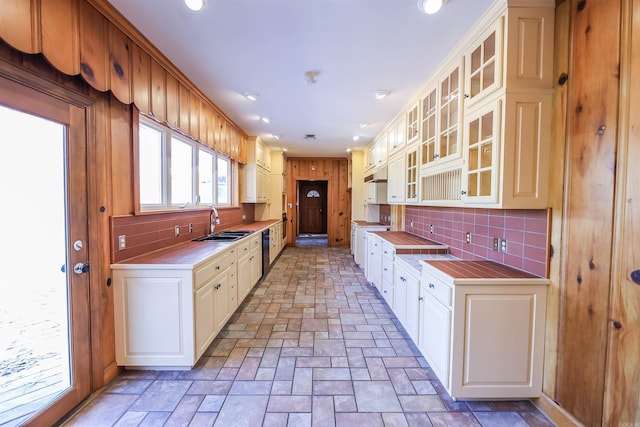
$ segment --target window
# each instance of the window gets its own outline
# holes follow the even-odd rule
[[[307,193],[307,197],[310,198],[316,198],[320,197],[320,195],[318,191],[316,190],[311,190]]]
[[[174,209],[180,209],[189,206],[229,206],[232,202],[231,187],[231,160],[180,134],[140,116],[138,151],[138,160],[140,209],[144,211]]]

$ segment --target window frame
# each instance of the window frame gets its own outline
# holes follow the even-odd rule
[[[235,175],[233,171],[235,166],[233,159],[216,151],[194,139],[176,130],[170,128],[138,112],[137,126],[134,127],[134,155],[135,207],[136,213],[148,213],[166,211],[181,211],[187,209],[200,209],[213,207],[233,207],[237,200],[232,193],[235,186]],[[161,155],[161,203],[141,203],[140,131],[142,127],[150,128],[160,133]],[[191,147],[191,201],[179,204],[172,201],[171,158],[171,146],[174,139]],[[211,199],[213,203],[200,203],[200,164],[199,160],[201,151],[208,153],[212,156],[212,178],[213,178]],[[228,162],[227,177],[227,203],[219,203],[218,186],[219,173],[218,168],[218,159],[223,159]]]

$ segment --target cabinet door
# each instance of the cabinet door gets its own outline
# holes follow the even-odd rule
[[[406,297],[406,322],[404,325],[407,332],[414,342],[417,343],[418,341],[420,310],[420,285],[419,281],[415,276],[405,271],[401,274],[407,278],[406,286],[407,290]]]
[[[406,143],[411,144],[419,139],[419,119],[420,103],[416,102],[415,104],[411,106],[406,114]]]
[[[422,97],[421,134],[421,143],[420,148],[421,152],[421,156],[420,166],[427,166],[436,160],[436,131],[437,105],[436,88],[434,88]]]
[[[393,291],[394,289],[393,304],[392,308],[395,314],[402,324],[405,325],[407,320],[407,279],[403,269],[398,268],[394,268],[394,272]]]
[[[495,24],[486,30],[476,41],[469,50],[465,56],[465,60],[466,80],[465,88],[466,107],[471,106],[481,98],[488,95],[495,90],[502,86],[502,61],[503,49],[502,30],[504,17],[501,17],[496,20]]]
[[[248,252],[247,255],[239,259],[238,264],[238,273],[237,277],[238,283],[238,302],[241,303],[250,291],[252,287],[252,278],[251,271],[250,256]]]
[[[501,109],[502,101],[498,99],[487,104],[468,114],[465,123],[466,134],[465,153],[465,163],[463,171],[463,193],[462,200],[466,203],[498,203],[499,163],[501,132]]]
[[[213,339],[215,334],[214,319],[214,283],[210,281],[205,285],[199,288],[195,293],[194,299],[195,319],[195,341],[196,359],[200,357]]]
[[[380,238],[370,233],[367,240],[367,252],[366,275],[367,280],[375,287],[380,288],[382,275],[382,242]]]
[[[212,281],[213,285],[213,297],[214,301],[213,306],[213,311],[214,329],[216,333],[222,329],[230,313],[229,306],[229,273],[228,269],[221,273]]]
[[[405,182],[406,178],[405,174],[406,166],[405,164],[406,160],[404,154],[402,154],[389,161],[388,166],[388,181],[387,185],[388,191],[387,199],[388,203],[392,204],[405,203],[404,190]]]
[[[381,290],[380,292],[383,297],[389,306],[390,307],[394,306],[393,305],[393,287],[392,282],[387,279],[383,274]]]
[[[251,280],[250,279],[251,288],[260,280],[262,273],[262,247],[261,240],[257,240],[252,242],[252,246],[249,259],[250,262]]]
[[[244,187],[242,195],[242,202],[251,202],[255,203],[257,199],[257,169],[255,165],[248,165],[244,167]]]
[[[440,94],[438,103],[439,119],[439,138],[436,155],[438,164],[450,160],[461,158],[461,134],[459,131],[459,124],[462,116],[461,99],[461,70],[460,66],[456,66],[453,70],[440,80]]]
[[[432,369],[446,388],[449,389],[449,376],[451,324],[451,310],[438,301],[431,295],[422,288],[421,293],[422,298],[420,310],[420,328],[418,344]]]
[[[418,149],[416,148],[408,150],[405,156],[406,161],[404,189],[404,202],[418,202],[418,162],[417,164]]]

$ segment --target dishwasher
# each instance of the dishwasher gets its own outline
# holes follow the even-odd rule
[[[262,231],[262,278],[264,279],[268,273],[271,267],[270,262],[270,232],[267,228],[267,230]]]

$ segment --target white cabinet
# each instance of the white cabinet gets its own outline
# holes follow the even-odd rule
[[[397,204],[405,202],[406,165],[405,153],[401,153],[389,160],[388,165],[387,201],[390,204]]]
[[[513,93],[492,99],[467,113],[465,120],[465,165],[462,176],[462,199],[465,204],[501,208],[543,208],[547,206],[549,153],[550,141],[548,137],[550,126],[551,94],[539,94]]]
[[[404,156],[405,158],[405,170],[404,191],[404,199],[406,203],[414,203],[418,201],[418,196],[419,192],[418,185],[418,147],[413,146],[408,148]]]
[[[186,369],[193,367],[238,306],[239,302],[246,296],[261,276],[261,234],[257,234],[219,251],[208,259],[198,262],[195,266],[155,264],[112,264],[114,298],[116,363],[120,366]]]
[[[371,143],[365,150],[365,155],[364,172],[370,172],[385,166],[387,161],[387,134],[384,133]]]
[[[367,204],[387,204],[387,182],[367,182],[363,185],[365,185],[366,196],[366,200],[365,200]]]
[[[435,374],[440,378],[449,378],[451,324],[452,320],[451,299],[451,289],[437,281],[422,280],[420,291],[421,300],[420,313],[420,328],[418,345]],[[448,303],[446,298],[442,298],[441,294],[449,294]],[[443,288],[436,290],[436,286]]]
[[[421,102],[417,101],[410,106],[406,114],[405,126],[406,130],[406,142],[408,146],[415,142],[419,139],[420,131],[419,125],[420,117],[420,103]]]
[[[406,120],[404,116],[400,115],[388,128],[386,132],[387,136],[387,151],[386,153],[387,157],[390,157],[397,153],[402,151],[406,145],[405,128],[406,124]]]
[[[393,308],[394,312],[414,342],[418,342],[419,321],[420,297],[420,279],[415,273],[415,269],[406,264],[400,259],[396,259],[394,267],[394,304]]]
[[[283,237],[282,239],[284,223],[281,221],[275,223],[269,227],[270,251],[269,250],[270,261],[269,261],[271,265],[274,262],[282,250],[284,246],[283,241]]]
[[[542,379],[547,280],[538,278],[518,279],[484,279],[455,278],[426,263],[422,271],[421,288],[424,306],[421,310],[419,347],[451,396],[457,399],[514,399],[538,397],[542,389]]]
[[[268,147],[257,137],[253,137],[248,139],[247,146],[247,163],[242,169],[242,182],[241,201],[244,203],[267,203],[271,198],[271,153]]]
[[[354,246],[354,259],[357,265],[363,269],[366,273],[367,243],[367,231],[384,231],[388,230],[388,226],[380,224],[375,225],[368,223],[372,225],[366,225],[364,224],[360,225],[355,221],[353,221],[351,226],[355,228],[355,235],[356,243]]]
[[[394,288],[393,284],[394,274],[394,267],[395,249],[393,245],[383,240],[382,245],[382,279],[381,281],[382,285],[380,291],[381,294],[389,306],[389,307],[393,307],[394,295]]]
[[[367,256],[365,276],[371,285],[380,289],[382,284],[382,239],[376,235],[371,233],[367,233]]]

